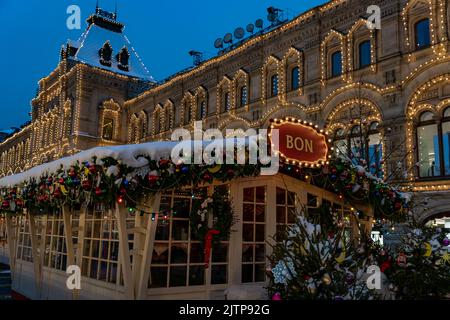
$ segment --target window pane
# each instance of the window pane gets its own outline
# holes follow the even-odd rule
[[[172,237],[174,241],[181,241],[188,240],[189,230],[189,221],[175,221],[177,220],[173,221]]]
[[[173,287],[186,286],[186,279],[187,267],[171,267],[170,270],[170,287]]]
[[[254,188],[245,188],[243,194],[244,192],[244,202],[253,202],[254,200]]]
[[[431,44],[430,27],[430,23],[429,19],[425,19],[418,22],[415,27],[415,31],[416,47],[418,49],[426,47],[430,45]]]
[[[228,245],[226,244],[221,243],[217,243],[213,245],[212,252],[212,262],[215,263],[224,263],[228,261]]]
[[[168,264],[168,260],[169,248],[168,244],[155,244],[154,247],[152,259],[152,264]]]
[[[265,203],[266,195],[266,191],[265,187],[257,187],[256,190],[256,202],[259,203]]]
[[[245,283],[253,282],[253,269],[254,265],[252,264],[248,264],[250,265],[242,265],[242,282]]]
[[[255,282],[264,282],[265,280],[265,265],[263,264],[258,264],[256,265],[255,266]]]
[[[243,86],[241,89],[240,98],[240,107],[247,105],[248,97],[248,93],[247,86]]]
[[[338,76],[342,74],[342,53],[339,51],[332,54],[332,77]]]
[[[442,126],[443,128],[443,133],[444,159],[445,171],[445,175],[450,175],[450,122],[444,122]]]
[[[150,287],[153,288],[162,288],[167,287],[167,268],[165,267],[153,267],[151,268],[150,281]]]
[[[231,107],[231,102],[230,95],[227,91],[227,93],[225,93],[224,98],[224,108],[225,110],[223,111],[230,111]]]
[[[227,265],[213,265],[211,268],[211,284],[223,284],[227,283]]]
[[[258,222],[265,222],[265,205],[257,205],[256,208],[255,217],[255,221]]]
[[[243,207],[243,221],[248,221],[253,222],[254,220],[254,205],[252,204],[244,204]]]
[[[360,68],[366,67],[367,66],[371,64],[371,45],[370,41],[363,41],[359,46],[359,56]]]
[[[202,263],[204,262],[203,251],[201,245],[198,243],[194,243],[196,244],[191,244],[190,261],[190,263]],[[213,257],[214,259],[214,256]]]
[[[244,262],[253,262],[254,259],[253,254],[254,245],[243,245],[242,260]]]
[[[299,69],[300,68],[296,67],[292,69],[291,76],[291,90],[297,90],[299,87]]]
[[[431,112],[427,111],[423,113],[422,113],[420,117],[420,122],[431,121],[433,120],[434,116],[435,115]]]
[[[420,170],[420,177],[427,177],[440,176],[439,152],[440,154],[439,146],[437,125],[434,124],[432,125],[418,127],[417,131],[418,139],[419,160]]]
[[[273,97],[278,95],[278,75],[273,75],[271,78],[271,96]]]
[[[191,266],[189,272],[189,285],[191,286],[200,285],[204,285],[205,283],[205,270],[204,266]]]
[[[171,261],[169,261],[173,264],[187,263],[187,244],[176,244],[171,247]]]
[[[345,140],[338,140],[334,142],[334,144],[335,152],[337,156],[343,156],[347,155],[348,151],[347,146],[347,141]]]
[[[286,208],[283,206],[277,206],[276,213],[276,222],[279,223],[286,223]]]
[[[243,224],[243,241],[246,242],[253,242],[254,240],[254,225],[252,224]]]
[[[276,190],[276,204],[279,205],[284,205],[286,202],[286,191],[284,189],[278,188]]]
[[[370,172],[375,175],[376,175],[381,178],[382,174],[381,166],[382,154],[382,149],[381,138],[380,134],[373,134],[369,136],[369,156]]]
[[[105,140],[112,140],[113,138],[113,134],[114,122],[112,119],[106,118],[105,117],[103,124],[102,138]]]
[[[446,117],[450,117],[450,108],[447,108],[444,112],[443,116]]]
[[[256,227],[255,234],[255,241],[258,242],[264,242],[265,240],[265,225],[263,224],[258,224],[254,227]]]

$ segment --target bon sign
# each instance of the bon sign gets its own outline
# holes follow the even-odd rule
[[[272,121],[271,130],[278,129],[279,141],[279,145],[272,145],[276,152],[278,152],[283,160],[289,163],[306,166],[319,166],[327,163],[330,156],[329,155],[328,139],[323,130],[319,130],[318,127],[312,124],[291,118],[284,120],[280,120],[276,119]]]

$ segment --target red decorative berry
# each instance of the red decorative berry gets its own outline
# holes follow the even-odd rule
[[[99,197],[103,195],[103,192],[101,188],[99,187],[98,186],[95,190],[96,197],[97,196]]]
[[[90,173],[93,174],[97,172],[97,168],[96,165],[91,165],[89,168]]]
[[[155,175],[149,175],[148,178],[149,183],[151,184],[155,184],[159,179],[159,177]]]
[[[16,202],[16,206],[19,208],[23,208],[24,206],[24,201],[21,199],[17,199]]]
[[[10,208],[10,202],[5,200],[2,202],[2,209],[6,210]]]
[[[57,198],[60,198],[62,196],[62,192],[61,192],[60,188],[56,188],[54,192],[53,191],[53,196]]]
[[[82,188],[87,191],[91,189],[92,187],[92,185],[90,181],[88,180],[83,180],[82,184]]]

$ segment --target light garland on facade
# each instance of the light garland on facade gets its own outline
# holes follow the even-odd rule
[[[401,13],[403,23],[404,27],[405,37],[405,41],[407,49],[411,52],[415,51],[415,44],[410,42],[413,37],[410,31],[414,29],[411,24],[410,17],[410,11],[411,7],[416,3],[421,1],[417,0],[410,0],[403,9]],[[431,41],[434,53],[437,53],[434,46],[436,39],[434,27],[434,21],[433,4],[435,0],[428,0],[427,2],[429,7],[430,17],[430,25]],[[412,53],[408,54],[408,62],[412,62]]]
[[[182,122],[182,126],[191,124],[193,122],[192,113],[194,101],[194,97],[191,92],[187,91],[184,95],[181,101],[181,106],[182,106],[181,111],[181,115],[180,117]],[[187,121],[185,113],[186,113],[186,109],[188,109],[188,112],[192,114],[191,115],[189,123]]]
[[[225,106],[226,101],[224,101],[226,92],[230,95],[229,98],[230,99],[229,103],[232,104],[231,100],[235,100],[230,96],[232,95],[231,90],[232,92],[232,81],[226,74],[216,87],[216,95],[217,99],[216,104],[216,116],[220,116],[221,113],[224,113],[228,111],[231,111],[231,109],[234,109],[232,105],[230,105],[230,110],[226,110],[226,104]]]
[[[208,100],[208,96],[207,91],[203,86],[199,86],[195,91],[194,98],[194,104],[192,109],[191,110],[191,119],[194,119],[194,121],[198,120],[199,121],[203,121],[207,118],[209,111]],[[202,110],[203,115],[203,119],[197,119],[197,114],[199,114],[199,110],[198,109],[202,107],[202,103],[205,103],[205,110]]]
[[[282,69],[280,81],[282,87],[280,91],[282,97],[285,102],[287,99],[287,89],[286,91],[287,83],[287,72],[295,67],[299,68],[298,80],[299,86],[297,90],[298,95],[301,96],[303,93],[303,85],[302,87],[304,76],[303,59],[303,53],[297,49],[291,46],[285,54],[282,61]],[[290,64],[290,60],[293,56],[295,60],[294,65]],[[293,79],[290,80],[293,81]]]
[[[370,68],[372,72],[376,72],[376,44],[375,31],[367,28],[368,20],[360,18],[353,26],[349,31],[347,36],[348,48],[347,52],[348,54],[348,65],[349,63],[348,69],[349,73],[348,80],[350,83],[353,79],[353,75],[352,73],[356,68],[355,64],[354,53],[359,47],[354,48],[354,33],[361,27],[365,27],[369,33],[370,49],[371,61]]]
[[[328,78],[329,78],[329,55],[328,44],[332,39],[336,37],[339,39],[340,45],[341,58],[342,70],[341,78],[345,81],[346,67],[346,61],[347,57],[346,52],[346,40],[344,35],[336,30],[332,29],[326,36],[322,42],[320,47],[321,55],[321,80],[322,86],[325,86]]]
[[[103,130],[106,118],[109,118],[113,120],[113,134],[112,141],[119,141],[120,125],[120,116],[121,108],[119,104],[112,99],[104,101],[100,112],[100,118],[101,120],[100,131],[99,133],[101,138],[104,143],[111,142],[103,140]]]
[[[266,105],[266,101],[268,96],[268,82],[271,85],[269,78],[269,73],[270,75],[273,73],[278,75],[278,89],[277,87],[278,93],[278,97],[280,94],[280,74],[282,70],[280,70],[280,60],[276,57],[272,55],[271,54],[266,60],[261,69],[262,78],[261,85],[261,100],[263,105]],[[274,65],[275,67],[272,66]]]
[[[417,108],[416,103],[420,98],[423,92],[432,87],[442,82],[450,82],[450,74],[446,74],[437,77],[427,82],[419,88],[416,91],[407,107],[407,143],[408,165],[411,169],[409,173],[409,179],[410,183],[413,183],[415,179],[414,161],[415,157],[414,152],[414,144],[415,140],[414,136],[415,128],[414,120],[423,109],[419,108],[424,106],[423,104],[418,107]],[[443,108],[443,106],[440,107]]]
[[[248,113],[249,110],[250,86],[248,73],[243,70],[244,69],[239,69],[236,73],[233,79],[232,88],[232,112],[230,113],[234,114],[240,105],[241,101],[240,91],[239,89],[245,86],[247,89],[247,97],[245,107],[245,109]]]

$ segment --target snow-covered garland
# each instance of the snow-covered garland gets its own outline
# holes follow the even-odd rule
[[[386,218],[398,222],[405,221],[406,215],[409,210],[410,195],[396,190],[396,188],[386,183],[381,179],[373,175],[361,166],[356,166],[350,161],[340,158],[336,158],[331,161],[330,166],[325,166],[321,169],[311,169],[307,168],[299,169],[288,165],[283,168],[283,172],[307,180],[305,177],[309,178],[312,184],[338,194],[344,200],[350,204],[368,203],[373,206],[374,210],[375,218]]]
[[[95,158],[90,162],[85,162],[71,166],[67,171],[61,168],[55,172],[47,174],[38,179],[33,178],[16,186],[0,189],[1,212],[9,214],[21,214],[25,208],[32,214],[49,214],[64,206],[73,207],[101,203],[107,207],[113,207],[116,201],[129,207],[135,207],[146,195],[171,189],[210,183],[216,180],[225,182],[240,177],[255,176],[259,174],[259,167],[254,165],[191,165],[175,164],[169,160],[162,159],[157,161],[147,158],[148,164],[139,168],[130,167],[112,158],[106,158],[99,161]]]

